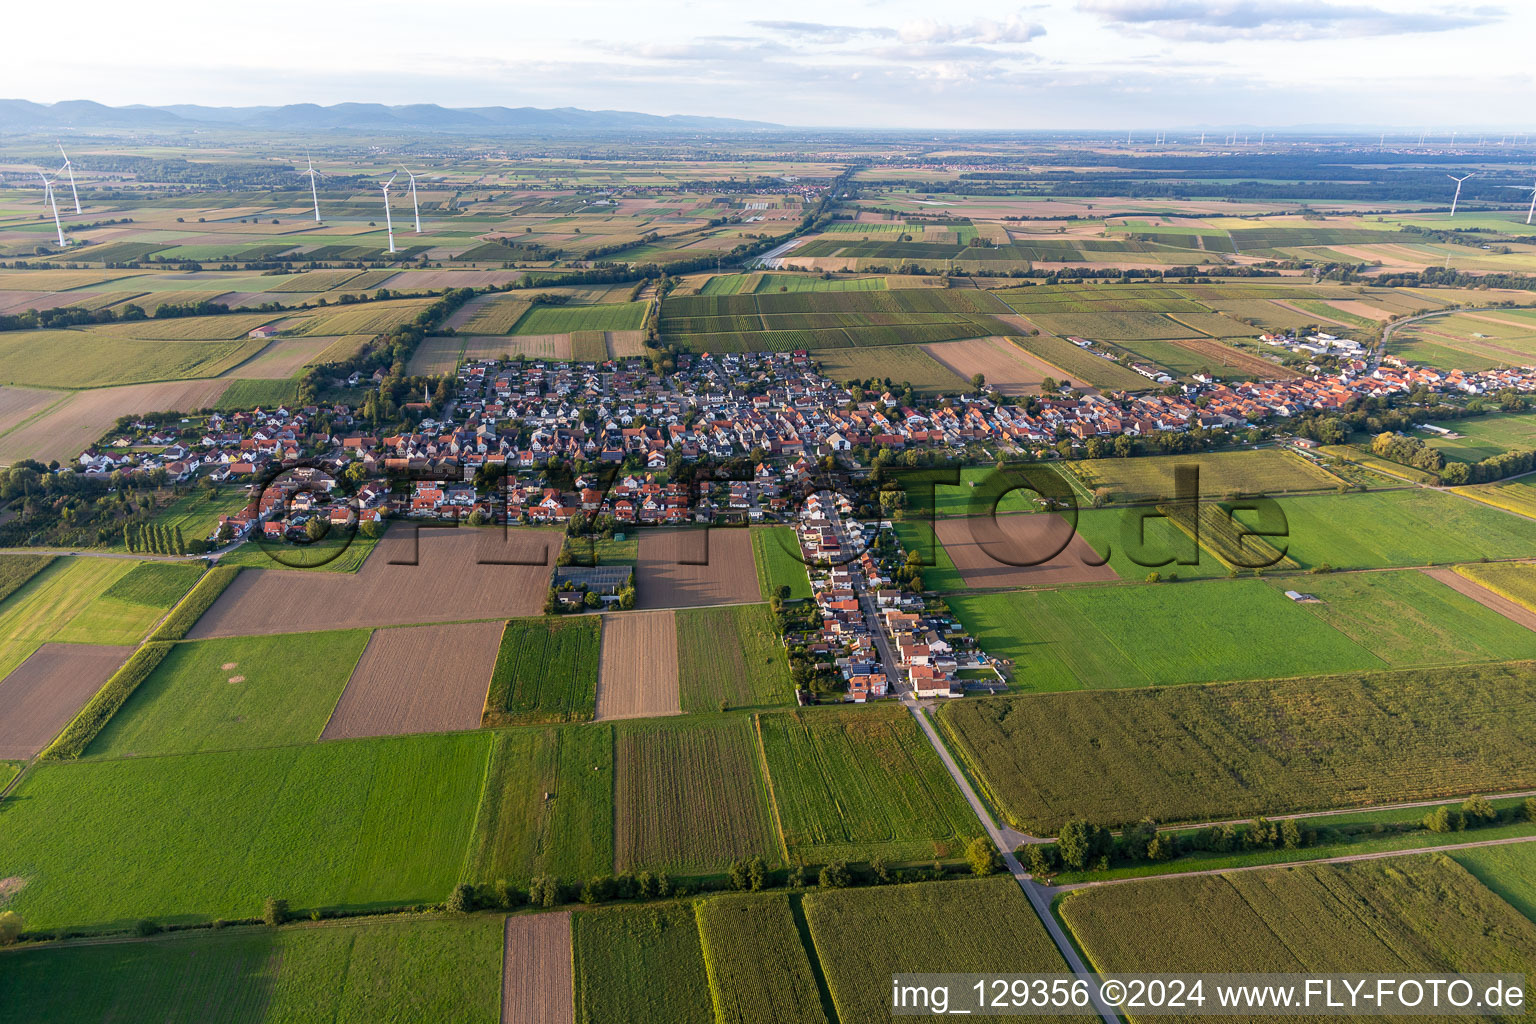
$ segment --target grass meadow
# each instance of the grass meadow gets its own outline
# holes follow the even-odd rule
[[[485,725],[544,724],[591,719],[595,707],[601,624],[596,616],[569,618],[512,619],[507,623],[492,672],[483,716]]]
[[[788,526],[753,527],[751,533],[761,595],[764,601],[769,601],[780,586],[788,586],[790,600],[804,600],[812,596],[806,567],[800,556],[800,547],[793,528]]]
[[[678,610],[675,614],[677,637],[679,695],[684,712],[707,712],[720,710],[722,703],[730,708],[759,707],[786,704],[794,698],[787,657],[768,605],[754,604]]]
[[[620,1020],[637,1024],[710,1024],[714,1019],[709,985],[693,906],[684,902],[648,906],[608,908],[572,915],[575,1021],[579,1024],[603,1024]]]

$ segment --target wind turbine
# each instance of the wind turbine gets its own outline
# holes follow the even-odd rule
[[[396,253],[392,229],[392,220],[389,203],[389,189],[398,176],[398,172],[381,186],[384,202],[388,235],[388,251],[391,255]]]
[[[306,172],[310,178],[314,213],[314,218],[317,224],[322,222],[321,216],[318,204],[318,195],[317,191],[316,180],[320,173],[314,169],[311,156],[307,152],[306,156],[308,167]]]
[[[411,197],[413,202],[413,209],[415,221],[415,233],[421,234],[421,227],[419,213],[419,206],[417,199],[416,180],[413,173],[403,167],[402,168],[408,175],[410,182]]]
[[[1457,186],[1453,198],[1453,202],[1449,216],[1453,218],[1455,214],[1463,182],[1476,174],[1474,172],[1460,178],[1453,175],[1446,176],[1457,182]]]
[[[79,201],[72,170],[72,163],[60,144],[59,147],[64,160],[63,170],[67,171],[74,202],[75,212],[78,216],[82,212]]]
[[[56,198],[53,188],[53,181],[40,171],[39,175],[42,179],[45,186],[45,202],[50,204],[55,222],[60,249],[67,247],[57,206]]]
[[[1532,196],[1531,204],[1528,213],[1527,219],[1525,223],[1529,226],[1533,221],[1533,217],[1536,217],[1536,185],[1530,186],[1510,186],[1507,185],[1499,187],[1508,188],[1512,188],[1531,192]]]

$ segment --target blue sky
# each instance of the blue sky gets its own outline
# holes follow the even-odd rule
[[[1063,0],[1034,4],[970,2],[949,5],[886,0],[774,3],[572,0],[550,3],[465,0],[440,5],[384,0],[370,4],[281,0],[252,5],[156,0],[87,0],[68,5],[22,4],[6,13],[9,37],[37,44],[10,48],[0,70],[0,95],[44,101],[85,98],[113,104],[193,102],[234,105],[356,101],[565,106],[738,116],[790,124],[918,128],[1161,128],[1341,123],[1419,128],[1530,130],[1536,81],[1536,3],[1457,6],[1401,0]]]

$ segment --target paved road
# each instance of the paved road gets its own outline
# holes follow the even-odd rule
[[[1216,875],[1259,870],[1278,870],[1282,867],[1356,862],[1472,848],[1536,842],[1536,836],[1524,836],[1417,848],[1364,853],[1317,859],[1178,872],[1073,883],[1057,886],[1036,886],[1052,897],[1072,890],[1190,876]]]
[[[100,558],[127,559],[136,561],[149,560],[180,562],[208,557],[208,555],[188,555],[184,556],[155,554],[100,551],[88,549],[82,550],[55,548],[25,547],[27,548],[0,548],[0,554],[38,554],[60,556],[74,556]]]
[[[908,707],[994,843],[1001,852],[1006,867],[1023,891],[1066,962],[1075,975],[1089,983],[1089,992],[1095,992],[1093,977],[1050,910],[1053,893],[1033,880],[1012,852],[1015,844],[1010,844],[1003,831],[998,827],[939,737],[924,711],[914,703],[907,702]],[[1095,1008],[1107,1024],[1120,1024],[1119,1017],[1094,995]]]

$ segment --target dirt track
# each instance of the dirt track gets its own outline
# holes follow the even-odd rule
[[[245,569],[192,629],[189,639],[531,616],[541,611],[559,538],[553,532],[511,529],[504,538],[502,529],[421,528],[419,546],[409,525],[393,526],[355,575],[321,570]],[[535,564],[490,564],[493,560],[531,562]]]
[[[760,600],[749,532],[745,529],[712,528],[708,529],[647,529],[640,533],[636,575],[639,607],[643,609],[694,607],[722,604],[753,602]]]
[[[23,760],[33,757],[51,741],[131,654],[134,647],[51,643],[42,646],[0,682],[0,758]]]
[[[1474,581],[1450,569],[1422,569],[1426,574],[1469,598],[1530,630],[1536,631],[1536,614],[1518,603],[1483,587]]]
[[[1085,539],[1073,532],[1068,522],[1053,514],[1038,513],[984,517],[949,518],[936,522],[936,533],[969,588],[988,588],[1115,580],[1120,578],[1108,564],[1098,565],[1099,557]],[[1021,564],[1035,561],[1047,555],[1053,556],[1034,565]]]
[[[675,615],[670,611],[617,613],[604,616],[595,719],[604,720],[681,714]]]
[[[487,688],[496,658],[504,622],[490,622],[382,629],[372,635],[320,738],[329,739],[475,729],[480,726]]]
[[[504,949],[502,1023],[507,1024],[573,1024],[574,1018],[570,912],[513,915],[507,918]]]

